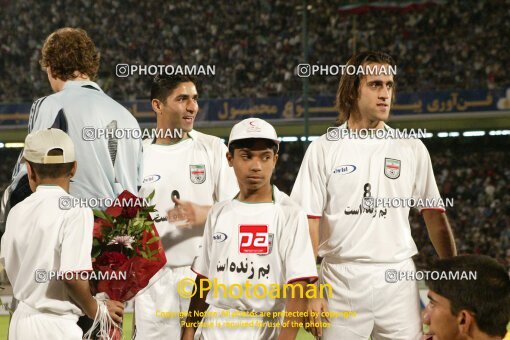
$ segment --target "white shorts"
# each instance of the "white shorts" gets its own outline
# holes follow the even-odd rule
[[[270,323],[282,322],[283,318],[249,317],[235,317],[233,313],[238,310],[232,309],[224,309],[210,305],[207,311],[209,314],[202,319],[202,323],[207,325],[212,323],[213,327],[199,327],[195,333],[194,340],[223,340],[227,339],[234,340],[277,340],[280,331],[280,327],[258,327],[254,325],[266,325]],[[228,311],[227,317],[221,317],[223,311]],[[248,323],[253,323],[253,327]],[[210,314],[219,316],[212,316]]]
[[[321,264],[320,277],[320,283],[329,283],[332,287],[333,295],[328,297],[328,305],[330,312],[342,313],[340,317],[329,318],[331,322],[331,327],[323,329],[323,339],[333,339],[366,340],[371,336],[373,340],[410,340],[419,339],[422,335],[422,325],[420,315],[420,305],[417,281],[398,281],[394,283],[386,282],[386,270],[409,271],[415,271],[414,262],[410,259],[397,263],[357,263],[353,262],[331,263],[325,258]]]
[[[32,308],[20,301],[12,317],[9,328],[9,340],[24,340],[29,339],[54,340],[82,340],[83,332],[77,324],[78,319],[78,315],[68,314],[70,315],[59,315],[47,313],[42,313]]]
[[[188,278],[195,281],[196,274],[190,270],[191,266],[172,268],[164,267],[152,278],[147,287],[136,295],[134,302],[136,334],[136,339],[144,340],[161,339],[180,339],[181,333],[181,320],[178,313],[187,313],[190,301],[190,299],[181,297],[178,293],[177,284],[181,279]]]

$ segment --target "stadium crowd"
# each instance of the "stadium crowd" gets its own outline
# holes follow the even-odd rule
[[[488,255],[496,259],[510,269],[510,166],[505,144],[498,147],[491,147],[496,141],[481,143],[478,139],[470,142],[469,146],[463,145],[449,145],[450,141],[432,142],[425,141],[430,152],[438,187],[443,198],[453,198],[453,207],[447,208],[447,213],[454,232],[459,253],[471,253]],[[290,194],[304,154],[304,145],[300,142],[282,143],[280,154],[273,181],[282,191]],[[410,221],[413,236],[420,252],[415,259],[418,267],[423,267],[435,256],[435,252],[429,240],[423,219],[415,210],[411,210]],[[19,154],[19,149],[0,149],[0,155],[4,162],[0,163],[0,192],[9,184],[12,169]],[[476,143],[480,143],[477,148]]]
[[[201,86],[201,97],[217,98],[271,96],[297,93],[301,88],[301,79],[294,74],[295,67],[303,61],[302,50],[300,0],[285,1],[251,0],[239,2],[211,2],[122,1],[60,0],[53,1],[11,0],[0,0],[0,52],[2,56],[0,64],[0,102],[29,102],[52,91],[38,63],[41,44],[48,33],[62,26],[82,27],[88,32],[101,52],[102,60],[98,82],[106,92],[118,100],[148,97],[148,78],[137,76],[118,78],[115,74],[115,65],[121,63],[135,64],[216,65],[216,75]],[[337,6],[325,0],[309,1],[309,63],[314,64],[344,64],[356,45],[357,49],[380,49],[394,55],[398,66],[398,85],[400,91],[494,88],[510,85],[505,67],[510,57],[508,47],[510,37],[499,32],[510,31],[510,22],[504,14],[508,11],[508,0],[484,1],[453,1],[407,12],[396,11],[372,12],[361,14],[340,14]],[[332,94],[335,90],[339,78],[332,77],[312,77],[310,81],[313,94]],[[41,13],[47,18],[41,21]]]

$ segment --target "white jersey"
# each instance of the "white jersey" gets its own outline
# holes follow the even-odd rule
[[[234,197],[238,191],[237,181],[233,170],[228,164],[226,158],[227,148],[220,138],[208,135],[193,130],[187,134],[191,137],[176,144],[166,145],[144,143],[144,164],[143,173],[144,179],[139,195],[145,197],[155,190],[155,195],[153,199],[157,211],[153,216],[165,250],[167,259],[167,265],[172,267],[185,266],[190,266],[198,253],[204,226],[195,226],[191,228],[179,227],[167,221],[167,211],[175,206],[170,196],[174,190],[178,190],[181,200],[190,201],[199,205],[212,205],[217,202]]]
[[[93,222],[93,214],[91,209],[85,208],[72,208],[68,210],[60,210],[59,205],[59,197],[71,197],[60,186],[53,186],[39,185],[34,193],[11,209],[7,219],[6,230],[1,242],[1,254],[9,280],[12,285],[14,297],[38,312],[62,315],[83,315],[81,310],[71,299],[64,281],[55,279],[49,280],[50,271],[71,272],[92,271],[91,257]]]
[[[91,81],[67,81],[61,91],[35,101],[31,108],[29,122],[29,132],[50,128],[58,128],[67,133],[74,142],[76,158],[78,164],[77,171],[70,184],[70,194],[79,198],[116,198],[124,189],[136,194],[141,182],[142,142],[140,138],[115,138],[123,135],[118,133],[114,135],[95,138],[95,128],[118,130],[123,129],[140,130],[138,123],[128,110],[104,93],[98,85]],[[27,173],[25,165],[18,160],[18,164],[14,170],[13,179],[14,186]],[[124,136],[128,135],[127,131]]]
[[[285,283],[302,280],[313,281],[317,278],[317,271],[308,229],[306,216],[296,204],[286,195],[273,186],[273,202],[265,203],[244,203],[234,199],[214,205],[207,219],[201,254],[192,266],[192,270],[212,281],[216,278],[218,283],[228,287],[234,284],[244,285],[248,281],[251,285],[264,284],[268,291],[277,285],[282,288]],[[220,289],[216,297],[211,289],[205,302],[219,308],[262,312],[283,310],[285,306],[285,299],[255,298],[253,293],[243,295],[238,299],[224,297]],[[256,242],[259,237],[262,242]]]
[[[325,134],[310,144],[305,155],[294,186],[291,196],[304,210],[310,218],[320,218],[320,238],[318,254],[330,261],[383,262],[399,262],[409,258],[418,252],[412,237],[408,219],[409,207],[370,207],[365,199],[370,198],[396,198],[407,199],[414,198],[416,202],[423,202],[439,203],[441,198],[436,184],[428,151],[422,142],[418,139],[341,139],[337,141],[328,141]],[[437,206],[416,206],[420,210],[430,208],[445,209]],[[346,128],[344,123],[340,128]]]

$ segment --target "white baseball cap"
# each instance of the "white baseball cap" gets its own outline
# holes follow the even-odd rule
[[[267,122],[261,119],[257,118],[248,118],[241,121],[234,125],[231,131],[229,139],[228,145],[234,141],[245,139],[255,138],[260,139],[266,139],[274,141],[278,146],[280,142],[279,141],[275,130],[273,126]]]
[[[29,134],[25,140],[25,144],[23,153],[23,157],[30,162],[41,164],[57,164],[75,162],[75,154],[74,145],[70,137],[66,133],[59,129],[52,128],[50,129],[40,130]],[[48,155],[48,152],[54,149],[61,149],[63,153],[62,155]]]

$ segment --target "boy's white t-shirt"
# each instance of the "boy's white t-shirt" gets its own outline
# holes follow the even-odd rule
[[[41,312],[61,315],[70,314],[83,315],[82,311],[76,304],[72,302],[65,283],[62,279],[58,280],[54,277],[50,280],[50,271],[71,272],[92,271],[91,255],[93,232],[93,214],[91,209],[85,208],[72,208],[68,210],[59,209],[59,200],[63,197],[73,197],[59,186],[39,185],[34,193],[18,204],[11,210],[8,216],[5,233],[2,238],[0,258],[4,261],[6,272],[13,289],[13,294],[16,299]]]
[[[285,306],[285,299],[259,298],[254,297],[263,293],[264,288],[254,286],[261,283],[268,291],[277,285],[283,289],[284,284],[296,281],[314,281],[317,277],[316,265],[310,240],[306,216],[297,205],[286,195],[273,186],[273,202],[265,203],[244,203],[234,199],[218,203],[211,209],[206,223],[201,254],[192,266],[192,270],[200,275],[227,287],[236,284],[245,286],[247,282],[261,293],[250,292],[251,299],[246,293],[239,298],[223,297],[221,287],[216,295],[212,290],[208,292],[206,303],[220,308],[262,312],[283,310]]]

